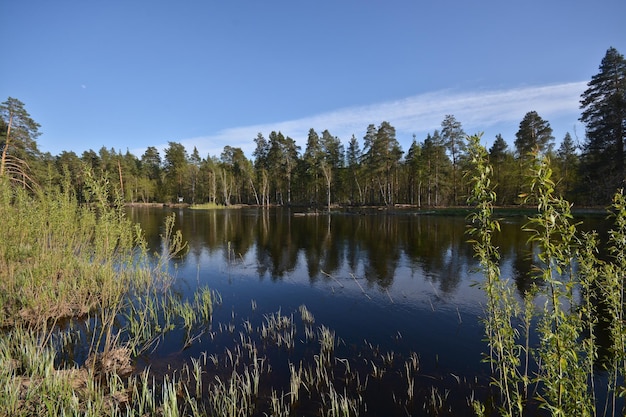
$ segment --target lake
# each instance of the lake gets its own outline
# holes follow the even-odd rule
[[[206,286],[220,294],[221,301],[214,311],[210,332],[199,334],[189,348],[181,349],[180,333],[169,334],[153,355],[143,361],[156,372],[168,373],[201,356],[218,358],[233,352],[246,336],[259,345],[259,353],[272,365],[260,382],[269,397],[271,390],[289,392],[290,364],[306,366],[320,357],[319,344],[304,330],[310,328],[319,333],[321,326],[335,333],[335,366],[344,368],[345,377],[333,376],[345,385],[341,393],[354,399],[361,415],[472,415],[467,398],[485,399],[490,372],[483,360],[486,347],[481,320],[485,297],[479,286],[483,276],[476,273],[477,263],[465,232],[467,224],[465,217],[432,215],[415,212],[358,211],[327,214],[305,213],[284,209],[229,209],[208,211],[164,208],[129,208],[130,217],[141,224],[151,248],[159,252],[164,217],[174,212],[177,225],[188,244],[188,253],[172,262],[171,271],[176,277],[176,289],[185,297],[191,297],[196,288]],[[495,242],[502,254],[501,271],[520,290],[529,287],[525,277],[530,268],[527,236],[519,229],[525,218],[515,217],[501,221],[502,230]],[[277,317],[291,316],[295,341],[290,348],[268,343],[262,329]],[[321,399],[300,400],[297,415],[316,415],[320,408]],[[305,321],[301,305],[313,316],[314,324]],[[412,378],[415,385],[411,394],[407,394],[407,381]],[[410,372],[407,363],[416,358],[419,364]],[[208,370],[206,378],[215,377]]]

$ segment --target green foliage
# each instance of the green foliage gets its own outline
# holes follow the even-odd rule
[[[465,148],[464,138],[466,135],[462,128],[461,123],[457,121],[453,115],[446,115],[441,125],[442,129],[441,133],[445,146],[450,154],[452,163],[452,189],[453,191],[452,202],[455,206],[459,204],[459,198],[458,194],[459,190],[459,185],[457,182],[460,162],[464,156]]]
[[[476,212],[470,216],[472,223],[469,233],[485,279],[483,286],[488,299],[485,327],[494,377],[494,385],[500,395],[500,411],[502,415],[517,416],[539,407],[556,416],[595,416],[601,408],[597,401],[594,372],[598,357],[595,330],[602,320],[609,324],[611,336],[611,359],[606,369],[611,379],[605,395],[613,406],[606,411],[613,416],[617,415],[616,398],[623,390],[625,368],[624,291],[626,224],[626,202],[621,191],[615,194],[612,208],[616,228],[610,234],[609,251],[614,257],[613,262],[600,262],[596,256],[597,238],[593,233],[578,235],[571,211],[571,204],[556,194],[549,158],[535,154],[531,162],[527,200],[536,203],[537,211],[524,228],[530,234],[529,243],[536,251],[537,263],[531,273],[536,285],[526,294],[523,310],[511,295],[511,286],[501,276],[498,266],[499,253],[490,240],[499,225],[492,217],[496,195],[491,184],[492,168],[487,162],[485,149],[479,143],[479,135],[469,138],[469,153],[474,169],[468,174],[472,187],[470,202],[476,205]],[[530,346],[528,337],[535,322],[539,341],[538,346]],[[528,374],[529,365],[536,369],[534,377]],[[531,386],[536,397],[529,396]],[[541,302],[542,308],[534,306]]]
[[[367,133],[364,139],[363,162],[368,173],[369,181],[373,195],[380,196],[375,201],[381,204],[388,205],[394,205],[394,178],[403,152],[396,138],[396,132],[394,127],[388,122],[385,121],[376,129],[373,124],[368,127]]]
[[[572,223],[573,217],[570,210],[570,204],[562,198],[555,196],[555,184],[551,179],[552,173],[548,159],[544,157],[536,160],[531,175],[530,191],[537,206],[537,214],[529,219],[529,223],[524,228],[532,234],[528,242],[537,244],[539,264],[536,278],[540,279],[543,284],[540,293],[545,299],[543,309],[540,314],[537,330],[541,340],[537,353],[541,365],[537,380],[543,387],[543,392],[538,395],[541,406],[550,410],[552,415],[570,416],[572,415],[587,416],[592,414],[592,400],[587,384],[592,369],[587,368],[588,362],[581,360],[586,353],[579,341],[585,328],[580,315],[573,309],[577,302],[574,295],[576,288],[580,285],[579,278],[573,269],[574,261],[577,256],[576,225]]]
[[[576,152],[578,148],[575,144],[570,134],[566,133],[556,153],[554,170],[559,179],[558,181],[555,181],[558,194],[571,201],[578,198],[580,185],[579,158]]]
[[[519,165],[516,162],[512,151],[508,150],[508,145],[502,136],[499,133],[496,137],[492,146],[489,150],[489,161],[493,169],[493,173],[492,178],[494,182],[494,186],[498,190],[497,197],[497,205],[511,205],[518,200],[518,191],[520,187]]]
[[[468,156],[475,169],[467,175],[472,186],[468,203],[476,205],[476,211],[468,217],[472,225],[467,232],[474,238],[470,241],[479,260],[480,267],[485,279],[483,288],[487,296],[487,316],[484,321],[489,350],[489,359],[494,375],[493,383],[501,394],[501,413],[505,416],[515,416],[522,415],[525,398],[520,383],[526,383],[528,376],[519,374],[520,361],[518,339],[519,333],[514,324],[520,313],[509,280],[502,280],[498,263],[500,256],[492,241],[493,234],[501,229],[498,222],[492,218],[494,204],[496,200],[496,194],[491,181],[492,169],[487,160],[487,151],[480,144],[481,135],[468,137]]]
[[[520,123],[518,132],[516,133],[515,146],[518,158],[527,160],[527,156],[533,153],[544,153],[550,150],[553,141],[552,130],[549,123],[541,118],[536,111],[529,111]]]
[[[0,177],[7,177],[11,181],[27,188],[34,188],[39,181],[33,171],[34,166],[41,161],[41,156],[36,143],[36,139],[39,134],[39,125],[32,119],[20,100],[10,97],[6,101],[0,104]]]
[[[582,113],[580,119],[586,126],[586,131],[582,162],[583,162],[582,172],[585,176],[585,187],[589,203],[599,200],[608,202],[614,190],[622,184],[625,172],[624,157],[624,140],[626,140],[626,58],[612,47],[607,50],[599,68],[599,73],[593,76],[581,98],[581,107]]]
[[[6,220],[3,237],[0,242],[0,326],[4,329],[0,336],[0,409],[15,415],[118,415],[119,405],[126,401],[129,381],[121,379],[132,370],[132,362],[135,357],[154,348],[165,333],[177,328],[186,329],[185,345],[192,343],[211,321],[215,294],[206,288],[199,289],[191,301],[184,300],[172,290],[173,279],[167,270],[170,260],[184,251],[186,246],[179,231],[174,231],[174,216],[169,217],[164,227],[164,252],[153,257],[149,254],[141,229],[126,218],[119,188],[112,193],[107,178],[95,178],[90,169],[83,173],[86,204],[78,203],[68,175],[60,189],[54,186],[33,194],[19,187],[12,187],[6,178],[0,177],[0,213]],[[76,343],[86,350],[84,366],[78,367],[71,359]],[[70,363],[60,361],[62,367],[56,362],[59,355],[70,355]],[[147,401],[144,395],[135,401]]]
[[[612,257],[612,262],[604,264],[600,274],[602,278],[599,282],[600,296],[603,301],[602,308],[604,315],[604,319],[610,330],[611,339],[610,356],[607,368],[610,375],[610,382],[608,388],[608,395],[611,400],[611,409],[614,415],[616,411],[616,395],[624,397],[626,393],[626,383],[624,379],[626,375],[626,319],[624,314],[626,305],[625,294],[626,248],[626,199],[622,189],[614,195],[610,214],[614,221],[614,229],[610,231],[609,244],[609,251]],[[621,410],[622,414],[626,414],[626,405]]]

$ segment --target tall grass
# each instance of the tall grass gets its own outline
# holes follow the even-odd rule
[[[12,415],[93,415],[116,414],[129,399],[128,394],[132,380],[126,377],[133,371],[133,358],[154,347],[163,333],[184,326],[189,336],[211,321],[213,305],[212,294],[208,289],[198,290],[191,303],[174,296],[171,287],[173,280],[167,269],[170,260],[185,249],[180,232],[174,232],[173,216],[166,222],[163,236],[165,251],[154,258],[148,251],[141,229],[127,220],[121,197],[109,194],[110,187],[105,180],[94,178],[87,169],[84,173],[88,203],[80,206],[68,187],[41,189],[34,193],[10,185],[4,178],[0,178],[0,215],[5,221],[0,247],[0,383],[0,409]],[[75,349],[78,355],[67,352]]]

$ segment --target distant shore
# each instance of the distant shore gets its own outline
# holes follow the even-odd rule
[[[361,214],[385,211],[398,213],[414,211],[423,215],[442,215],[447,216],[466,215],[473,211],[473,207],[467,206],[445,207],[420,207],[416,205],[404,204],[398,204],[390,207],[370,205],[364,206],[333,205],[331,211],[337,211],[357,212]],[[124,204],[128,207],[147,208],[173,208],[199,210],[210,210],[256,208],[262,208],[262,206],[243,204],[233,204],[228,206],[212,204],[168,203],[160,203],[154,202],[150,203],[136,202]],[[536,212],[536,207],[528,206],[498,206],[494,208],[494,215],[507,217],[516,216],[528,216]],[[300,211],[295,215],[315,215],[329,212],[326,207],[313,207],[302,205],[282,206],[273,204],[266,208],[289,208]],[[590,215],[606,215],[606,208],[602,207],[572,207],[572,213],[579,216]]]

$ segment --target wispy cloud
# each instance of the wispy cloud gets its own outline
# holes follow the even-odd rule
[[[468,133],[487,131],[495,127],[507,126],[510,132],[515,132],[525,114],[530,111],[537,111],[542,118],[549,121],[555,127],[551,120],[570,116],[574,122],[579,116],[579,99],[586,86],[585,81],[552,85],[523,87],[504,90],[485,90],[460,92],[452,90],[446,90],[412,96],[404,99],[363,106],[340,109],[300,119],[271,123],[229,128],[210,135],[182,140],[181,143],[190,151],[195,145],[203,157],[208,154],[219,156],[225,145],[242,148],[249,157],[252,153],[255,145],[253,140],[260,131],[266,138],[271,131],[279,131],[292,138],[304,149],[309,128],[313,128],[319,133],[326,129],[346,143],[354,135],[361,140],[369,123],[378,125],[383,121],[388,121],[396,128],[397,136],[405,149],[415,133],[419,141],[428,133],[440,128],[441,122],[447,114],[451,114],[462,123],[464,130]]]

